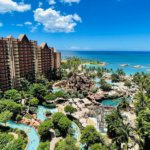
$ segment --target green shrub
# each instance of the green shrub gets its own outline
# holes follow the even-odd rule
[[[65,93],[62,91],[57,91],[59,92],[55,92],[56,97],[62,98],[63,96],[64,98]]]
[[[71,114],[77,111],[76,108],[72,107],[74,106],[68,105],[67,106],[66,105],[64,109],[66,113],[70,113]]]
[[[12,143],[8,145],[7,149],[10,150],[24,150],[26,146],[26,142],[21,138],[17,138],[19,139],[14,140],[14,142],[12,142]]]
[[[35,107],[30,107],[29,109],[29,113],[34,114],[38,113],[37,112],[37,108]]]
[[[48,108],[56,108],[56,104],[48,104],[44,102],[43,104],[42,102],[42,105]]]
[[[55,133],[56,137],[60,137],[61,135],[60,131],[57,129],[55,129]]]
[[[83,99],[84,97],[84,95],[82,94],[78,94],[78,98]]]
[[[49,150],[50,144],[51,143],[47,141],[45,142],[40,142],[40,143],[37,150]]]
[[[50,132],[50,127],[51,129],[53,125],[51,120],[47,120],[43,122],[42,122],[38,128],[38,131],[39,135],[46,138],[49,134]]]
[[[92,93],[96,93],[98,89],[95,87],[94,86],[91,90]]]
[[[84,97],[88,96],[88,91],[84,91],[81,93],[85,96]]]
[[[18,121],[22,120],[22,117],[19,113],[16,117],[16,121]]]
[[[32,119],[32,115],[28,114],[27,113],[24,117],[28,119]]]
[[[131,85],[131,81],[127,80],[124,82],[124,84],[125,86],[130,87],[131,87],[132,83]]]
[[[0,136],[0,148],[1,150],[5,148],[7,144],[8,144],[14,139],[13,135],[12,135],[5,133],[1,133]]]
[[[33,106],[37,106],[39,104],[39,100],[37,98],[33,98],[29,100],[29,105]]]
[[[51,116],[53,114],[49,111],[47,111],[46,114],[46,116]]]
[[[55,94],[53,93],[49,94],[44,97],[44,99],[49,101],[54,100],[57,98]]]

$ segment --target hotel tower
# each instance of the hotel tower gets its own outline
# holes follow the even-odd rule
[[[0,38],[0,90],[4,91],[9,89],[12,88],[16,88],[20,86],[20,79],[23,78],[34,81],[37,74],[43,74],[46,78],[50,80],[54,78],[58,75],[56,70],[60,69],[61,54],[54,51],[54,48],[50,48],[46,43],[42,43],[39,47],[37,44],[37,41],[35,41],[29,40],[27,36],[23,34],[24,35],[20,35],[18,39],[16,39],[11,36],[9,36],[5,38]]]

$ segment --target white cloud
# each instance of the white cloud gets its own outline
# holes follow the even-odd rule
[[[40,7],[44,4],[40,1],[39,0],[38,7]]]
[[[0,27],[4,26],[3,25],[2,21],[1,23],[0,21]]]
[[[36,32],[38,28],[40,25],[40,23],[35,24],[37,25],[31,27],[31,32]]]
[[[57,11],[51,8],[44,10],[41,8],[39,8],[34,11],[34,20],[40,23],[44,26],[44,30],[48,32],[64,32],[68,33],[70,32],[74,32],[74,29],[77,24],[77,22],[81,22],[81,18],[76,14],[72,15],[72,14],[67,15],[63,15],[59,12],[61,11]]]
[[[27,21],[23,24],[28,25],[32,25],[32,22],[28,21]]]
[[[55,0],[49,0],[49,4],[51,5],[55,5],[56,4]]]
[[[31,5],[27,4],[22,3],[24,2],[19,3],[15,2],[12,0],[0,0],[0,13],[5,13],[15,11],[19,12],[23,12],[31,9]]]
[[[59,0],[64,3],[70,3],[68,4],[75,3],[79,3],[81,1],[79,0]]]

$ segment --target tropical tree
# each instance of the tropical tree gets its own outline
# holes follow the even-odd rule
[[[102,137],[99,132],[97,132],[95,128],[93,127],[95,126],[86,126],[81,133],[81,142],[84,146],[85,144],[85,149],[88,150],[91,145],[98,143],[102,143],[103,145],[104,142]]]
[[[12,100],[16,102],[19,102],[17,101],[21,100],[21,94],[19,93],[20,92],[14,89],[13,89],[6,91],[4,94],[4,98]]]
[[[52,121],[50,120],[45,120],[47,121],[42,122],[38,128],[38,132],[42,139],[46,139],[49,135],[50,134],[50,130],[53,126]]]
[[[70,115],[75,112],[77,111],[77,109],[70,105],[66,105],[68,106],[65,106],[64,111],[65,109],[65,112],[70,114]]]
[[[126,97],[124,97],[121,99],[121,103],[118,105],[118,109],[122,110],[126,110],[130,105],[129,106],[129,102],[128,102]]]
[[[147,150],[148,148],[149,150],[150,142],[150,111],[148,108],[147,110],[143,110],[139,112],[137,120],[137,127],[139,132],[140,138],[141,136],[144,140],[143,149]]]
[[[104,80],[105,79],[101,79],[100,84],[101,89],[105,91],[110,91],[112,88],[113,87]]]
[[[62,112],[56,112],[58,113],[54,113],[52,117],[52,121],[54,124],[54,126],[57,126],[59,122],[59,121],[62,117],[66,117],[65,116]]]
[[[46,96],[47,92],[46,86],[45,86],[42,84],[34,83],[36,84],[31,85],[30,88],[30,93],[34,96],[38,98],[39,100],[43,100],[43,97]]]
[[[68,132],[71,127],[71,123],[72,124],[70,120],[62,113],[60,112],[56,112],[58,113],[53,114],[52,119],[53,125],[54,123],[54,129],[58,129],[62,136],[66,136]]]
[[[23,78],[20,80],[21,88],[24,92],[25,91],[29,90],[30,82],[27,80]]]
[[[9,111],[4,111],[4,112],[0,114],[0,122],[5,123],[6,126],[6,122],[11,119],[11,118],[13,115],[13,113]]]
[[[111,78],[112,82],[115,83],[120,81],[120,78],[118,74],[114,73],[112,73]]]
[[[48,79],[46,79],[44,75],[38,75],[36,79],[37,84],[38,83],[46,86],[49,82]]]
[[[97,144],[93,144],[90,148],[90,150],[107,150],[108,148],[106,146],[99,143],[95,143]]]
[[[131,128],[129,124],[125,124],[123,120],[123,117],[122,117],[119,109],[115,110],[106,116],[105,120],[107,125],[108,132],[107,133],[108,135],[116,145],[118,150],[122,149],[121,148],[121,145],[122,143],[126,143],[127,144],[129,140],[129,136],[130,134]]]
[[[142,92],[138,92],[134,97],[134,102],[135,100],[134,104],[135,106],[135,110],[137,114],[142,110],[146,108],[144,107],[147,107],[149,103],[150,105],[150,98],[149,98]]]
[[[125,73],[123,69],[117,69],[116,72],[119,76],[125,76]]]
[[[132,85],[130,80],[126,80],[124,83],[124,85],[130,88],[131,86]]]
[[[32,106],[37,106],[39,102],[40,101],[36,98],[33,98],[29,100],[29,105]]]
[[[76,146],[76,141],[70,136],[68,136],[64,139],[59,141],[56,145],[54,150],[79,150],[79,147]]]
[[[37,150],[49,150],[50,144],[50,142],[48,141],[44,142],[40,142],[40,143]]]
[[[3,113],[5,111],[9,111],[13,113],[13,116],[17,116],[16,115],[21,113],[21,108],[22,110],[21,104],[18,104],[10,100],[4,100],[0,101],[0,113]]]

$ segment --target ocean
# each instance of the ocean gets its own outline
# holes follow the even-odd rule
[[[75,56],[80,58],[92,60],[96,60],[104,62],[108,63],[107,64],[106,68],[111,68],[115,71],[118,68],[123,68],[127,75],[133,74],[137,72],[141,72],[150,73],[150,52],[138,51],[73,51],[69,50],[71,51],[61,51],[62,55],[62,59],[66,59],[64,58]],[[122,64],[128,64],[128,66],[124,67],[119,66]],[[139,65],[142,67],[140,68],[134,68],[134,66],[138,66]]]

